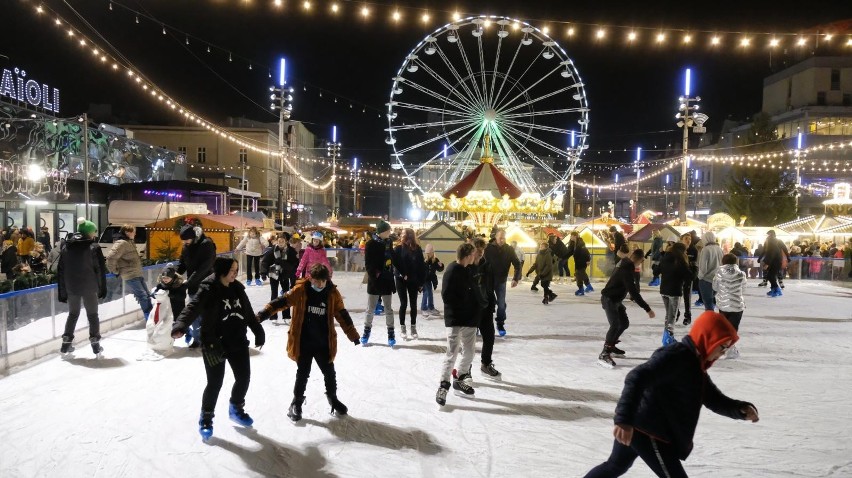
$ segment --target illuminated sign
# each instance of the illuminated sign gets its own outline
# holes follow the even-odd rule
[[[20,102],[24,102],[35,107],[40,107],[44,109],[55,113],[59,113],[59,90],[48,85],[40,83],[32,79],[27,79],[26,71],[17,67],[12,70],[7,69],[3,69],[2,74],[2,80],[0,80],[0,96],[4,96]]]

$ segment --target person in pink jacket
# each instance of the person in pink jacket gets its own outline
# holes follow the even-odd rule
[[[317,263],[322,263],[329,271],[329,280],[333,272],[332,268],[328,260],[326,251],[323,245],[323,238],[322,233],[315,231],[311,236],[311,242],[305,250],[296,271],[296,278],[310,278],[310,271],[312,266]]]

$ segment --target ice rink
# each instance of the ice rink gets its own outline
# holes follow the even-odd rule
[[[575,298],[573,285],[554,285],[559,298],[547,307],[526,281],[508,293],[508,337],[497,339],[494,360],[503,377],[502,383],[484,380],[474,360],[475,400],[449,395],[446,407],[438,407],[434,398],[446,341],[443,319],[418,317],[419,341],[399,341],[394,350],[387,347],[383,317],[377,317],[369,347],[352,346],[341,332],[336,363],[340,399],[349,406],[349,417],[330,417],[320,372],[315,365],[309,382],[303,420],[295,425],[286,417],[297,367],[285,354],[287,327],[265,324],[267,346],[252,352],[252,379],[245,408],[255,420],[254,429],[242,429],[227,418],[228,396],[233,379],[229,369],[217,407],[213,438],[206,444],[199,438],[197,423],[205,377],[201,355],[180,345],[174,354],[162,361],[137,361],[146,349],[146,333],[142,323],[104,338],[105,358],[95,359],[86,343],[79,345],[73,359],[63,360],[57,355],[0,379],[0,473],[1,477],[219,477],[242,476],[321,477],[577,477],[606,459],[612,446],[612,416],[626,373],[660,346],[663,309],[658,289],[643,285],[643,295],[659,316],[652,320],[636,305],[627,303],[631,324],[619,345],[628,352],[613,371],[595,365],[607,326],[599,300],[602,282],[595,282],[596,293]],[[769,299],[754,280],[749,285],[737,360],[719,360],[709,372],[720,389],[731,397],[751,401],[759,408],[761,420],[755,424],[727,419],[704,409],[686,469],[694,477],[852,477],[852,358],[852,289],[826,283],[788,283],[782,298]],[[334,275],[360,332],[367,298],[360,274]],[[270,296],[267,284],[247,289],[255,307],[260,308]],[[638,460],[628,477],[654,476]],[[688,330],[679,326],[678,339]]]

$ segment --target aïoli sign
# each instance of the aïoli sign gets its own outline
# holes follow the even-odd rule
[[[59,113],[59,90],[46,84],[40,83],[32,79],[27,79],[26,71],[17,67],[12,70],[8,69],[3,69],[2,74],[2,80],[0,80],[0,95],[15,100],[27,103],[32,106],[42,108],[55,113]]]

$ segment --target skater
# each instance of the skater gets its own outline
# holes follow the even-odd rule
[[[590,283],[589,277],[586,271],[587,266],[591,260],[591,255],[588,250],[583,239],[579,235],[575,230],[571,234],[571,242],[573,249],[572,256],[573,254],[575,265],[575,277],[578,288],[574,296],[583,296],[587,293],[593,292],[594,290]]]
[[[258,286],[262,285],[260,265],[260,260],[264,253],[265,249],[269,247],[269,243],[259,233],[257,227],[251,227],[246,235],[240,242],[235,249],[237,251],[245,251],[245,257],[246,281],[246,286],[250,286],[254,283],[254,285]],[[254,282],[251,280],[254,275]]]
[[[674,325],[681,297],[685,291],[685,284],[691,281],[691,271],[689,267],[685,244],[678,242],[671,245],[664,255],[659,266],[661,278],[659,291],[662,297],[665,310],[663,345],[668,345],[676,342],[674,335]]]
[[[738,331],[744,308],[744,296],[747,279],[744,272],[737,267],[738,257],[733,254],[726,254],[722,259],[722,265],[718,270],[714,278],[712,285],[716,295],[719,312],[733,325],[734,329]],[[727,350],[726,359],[736,359],[739,355],[737,347],[733,345]]]
[[[698,256],[698,274],[700,298],[704,305],[705,310],[714,310],[715,306],[713,288],[713,280],[719,267],[720,267],[723,254],[722,249],[715,240],[715,235],[709,231],[703,234],[704,246]]]
[[[325,265],[329,272],[329,281],[333,274],[333,270],[328,260],[327,253],[323,245],[323,236],[319,231],[315,231],[311,236],[311,242],[305,250],[297,267],[296,278],[309,278],[309,274],[311,269],[314,264],[319,263]]]
[[[661,260],[663,241],[659,230],[655,230],[651,233],[653,238],[651,247],[645,255],[646,260],[649,256],[651,259],[651,266],[653,277],[648,286],[660,286],[660,274],[659,265]]]
[[[396,344],[394,328],[394,315],[391,300],[392,294],[396,292],[393,274],[393,245],[390,239],[391,227],[387,222],[380,220],[376,227],[376,233],[365,246],[365,265],[367,276],[368,303],[365,313],[365,321],[363,333],[360,340],[362,345],[366,345],[370,338],[373,319],[379,299],[383,302],[388,334],[388,345],[392,347]]]
[[[421,303],[421,312],[425,315],[438,315],[441,313],[434,307],[434,296],[433,292],[437,289],[438,283],[437,273],[444,271],[444,264],[435,256],[433,244],[427,244],[424,249],[425,255],[426,280],[424,285]]]
[[[784,243],[776,238],[775,230],[769,230],[767,233],[767,238],[763,246],[763,253],[761,258],[764,264],[764,281],[768,280],[771,287],[770,290],[766,295],[770,297],[778,297],[782,295],[781,289],[779,286],[778,279],[782,266],[783,260],[789,261],[789,253]]]
[[[564,243],[561,238],[551,233],[548,237],[548,246],[550,249],[557,266],[559,277],[555,281],[561,283],[566,275],[570,280],[570,272],[567,265],[567,260],[570,255],[568,247]]]
[[[277,237],[275,246],[267,251],[264,255],[261,262],[261,273],[269,278],[270,288],[270,301],[275,300],[279,295],[279,284],[282,295],[295,285],[295,272],[299,262],[298,251],[288,242],[299,243],[301,241],[290,239],[286,233],[282,233]],[[288,307],[281,312],[285,325],[290,318],[290,311]],[[278,313],[271,315],[270,320],[277,321]]]
[[[462,359],[457,368],[459,373],[452,383],[453,388],[458,395],[470,398],[474,397],[475,391],[471,384],[470,369],[475,353],[476,332],[481,316],[481,309],[487,308],[487,299],[481,295],[481,290],[474,281],[475,268],[471,267],[476,257],[475,248],[472,244],[461,244],[457,250],[457,260],[448,265],[442,279],[442,298],[445,305],[444,318],[447,329],[447,348],[440,377],[440,385],[436,394],[436,402],[441,406],[445,405],[447,393],[450,387],[451,373],[461,347]]]
[[[618,254],[622,250],[622,246],[626,246],[627,242],[622,232],[618,230],[616,226],[612,225],[609,229],[613,239],[613,251],[615,251],[615,258],[616,268],[621,261],[621,259]]]
[[[737,334],[730,322],[718,313],[706,310],[697,319],[688,336],[678,343],[658,349],[649,360],[630,371],[625,379],[625,384],[615,412],[613,434],[615,438],[611,454],[607,460],[587,473],[585,478],[609,478],[623,475],[630,469],[636,458],[640,457],[657,476],[674,478],[687,476],[682,464],[693,450],[693,440],[702,405],[718,414],[735,419],[757,422],[759,418],[757,408],[751,403],[732,399],[724,395],[715,385],[706,370],[738,340]]]
[[[73,345],[74,333],[81,309],[81,304],[85,307],[89,325],[89,339],[94,354],[98,355],[102,352],[98,306],[98,299],[106,298],[106,263],[100,247],[95,241],[97,227],[91,221],[83,220],[78,226],[78,232],[67,236],[60,256],[57,275],[58,279],[58,302],[67,303],[69,309],[62,338],[61,353],[66,354],[74,350]]]
[[[399,312],[401,332],[404,339],[417,339],[416,321],[417,311],[417,296],[423,289],[426,276],[426,265],[422,250],[416,239],[415,231],[410,228],[405,228],[400,245],[395,248],[392,256],[395,273],[395,285],[400,301]],[[406,309],[409,305],[411,336],[409,337],[405,322]]]
[[[181,228],[179,237],[184,243],[176,273],[181,274],[186,274],[186,279],[184,287],[174,289],[169,293],[175,295],[176,299],[172,304],[175,317],[180,316],[185,305],[187,293],[191,299],[197,293],[202,281],[213,273],[213,265],[216,258],[216,244],[204,234],[202,228],[188,222]],[[199,317],[190,327],[190,334],[187,334],[187,342],[191,341],[189,348],[198,348],[201,344],[201,336],[199,328],[201,321]]]
[[[356,346],[360,343],[358,333],[346,308],[339,290],[329,280],[329,270],[322,264],[314,264],[309,272],[309,279],[298,280],[296,285],[282,296],[271,301],[257,314],[257,321],[261,322],[272,315],[287,308],[292,308],[293,312],[287,344],[287,355],[297,364],[296,379],[293,392],[294,396],[287,415],[294,422],[302,419],[302,406],[305,401],[305,392],[313,361],[317,363],[324,376],[326,394],[332,413],[342,416],[348,414],[348,408],[338,400],[336,376],[334,361],[337,349],[337,333],[334,326],[335,319],[350,341]]]
[[[691,322],[691,295],[693,288],[693,283],[698,271],[697,264],[697,258],[698,252],[692,240],[692,234],[686,233],[681,236],[681,242],[685,245],[687,258],[691,273],[691,277],[683,285],[684,314],[683,315],[683,325],[689,325]]]
[[[553,266],[554,258],[547,242],[540,242],[538,251],[535,262],[535,269],[537,276],[541,283],[543,291],[543,297],[542,304],[546,305],[553,301],[558,296],[549,289],[550,282],[553,278]]]
[[[200,317],[202,322],[201,331],[203,348],[202,352],[207,379],[207,384],[203,392],[199,425],[199,432],[205,441],[213,434],[213,422],[215,407],[225,374],[225,361],[229,364],[235,379],[229,402],[229,419],[243,426],[250,427],[254,421],[245,411],[245,398],[250,382],[249,342],[246,335],[247,328],[251,329],[255,339],[255,346],[259,349],[265,344],[265,334],[262,326],[256,318],[245,290],[245,286],[236,280],[239,269],[239,262],[234,258],[217,257],[213,264],[213,273],[202,281],[197,292],[176,319],[171,336],[176,339],[183,336],[196,318]]]
[[[511,245],[518,259],[520,266],[520,268],[523,272],[524,268],[525,256],[522,248],[518,245],[517,241],[511,241]]]
[[[475,258],[473,262],[474,280],[475,284],[478,288],[477,292],[486,298],[487,306],[481,310],[481,317],[477,326],[482,339],[481,354],[481,365],[480,370],[486,377],[496,380],[501,380],[501,373],[495,368],[493,360],[493,349],[495,341],[495,333],[494,314],[496,307],[496,298],[493,285],[493,275],[490,270],[490,265],[484,257],[484,252],[487,245],[484,239],[478,238],[473,240]],[[467,375],[472,378],[472,374],[469,369]]]
[[[495,235],[495,240],[486,247],[485,252],[486,259],[491,265],[491,272],[493,275],[496,300],[496,324],[498,332],[501,337],[507,335],[504,324],[506,320],[506,284],[510,265],[514,268],[514,273],[511,285],[512,288],[516,287],[521,278],[521,274],[520,263],[514,250],[506,242],[505,235],[505,231],[501,229],[497,229]]]
[[[637,249],[621,261],[601,292],[601,303],[609,323],[609,329],[606,335],[604,346],[598,360],[601,365],[607,368],[612,368],[617,364],[612,360],[612,355],[622,356],[626,353],[616,346],[622,333],[629,327],[629,322],[625,307],[622,302],[629,293],[632,300],[646,311],[651,319],[655,318],[655,313],[640,295],[633,276],[635,267],[640,267],[644,260],[644,253]]]
[[[134,296],[140,306],[146,322],[153,307],[148,286],[143,275],[141,259],[135,245],[136,228],[132,225],[126,224],[121,227],[112,247],[107,254],[105,259],[109,270],[123,279],[126,287]]]

